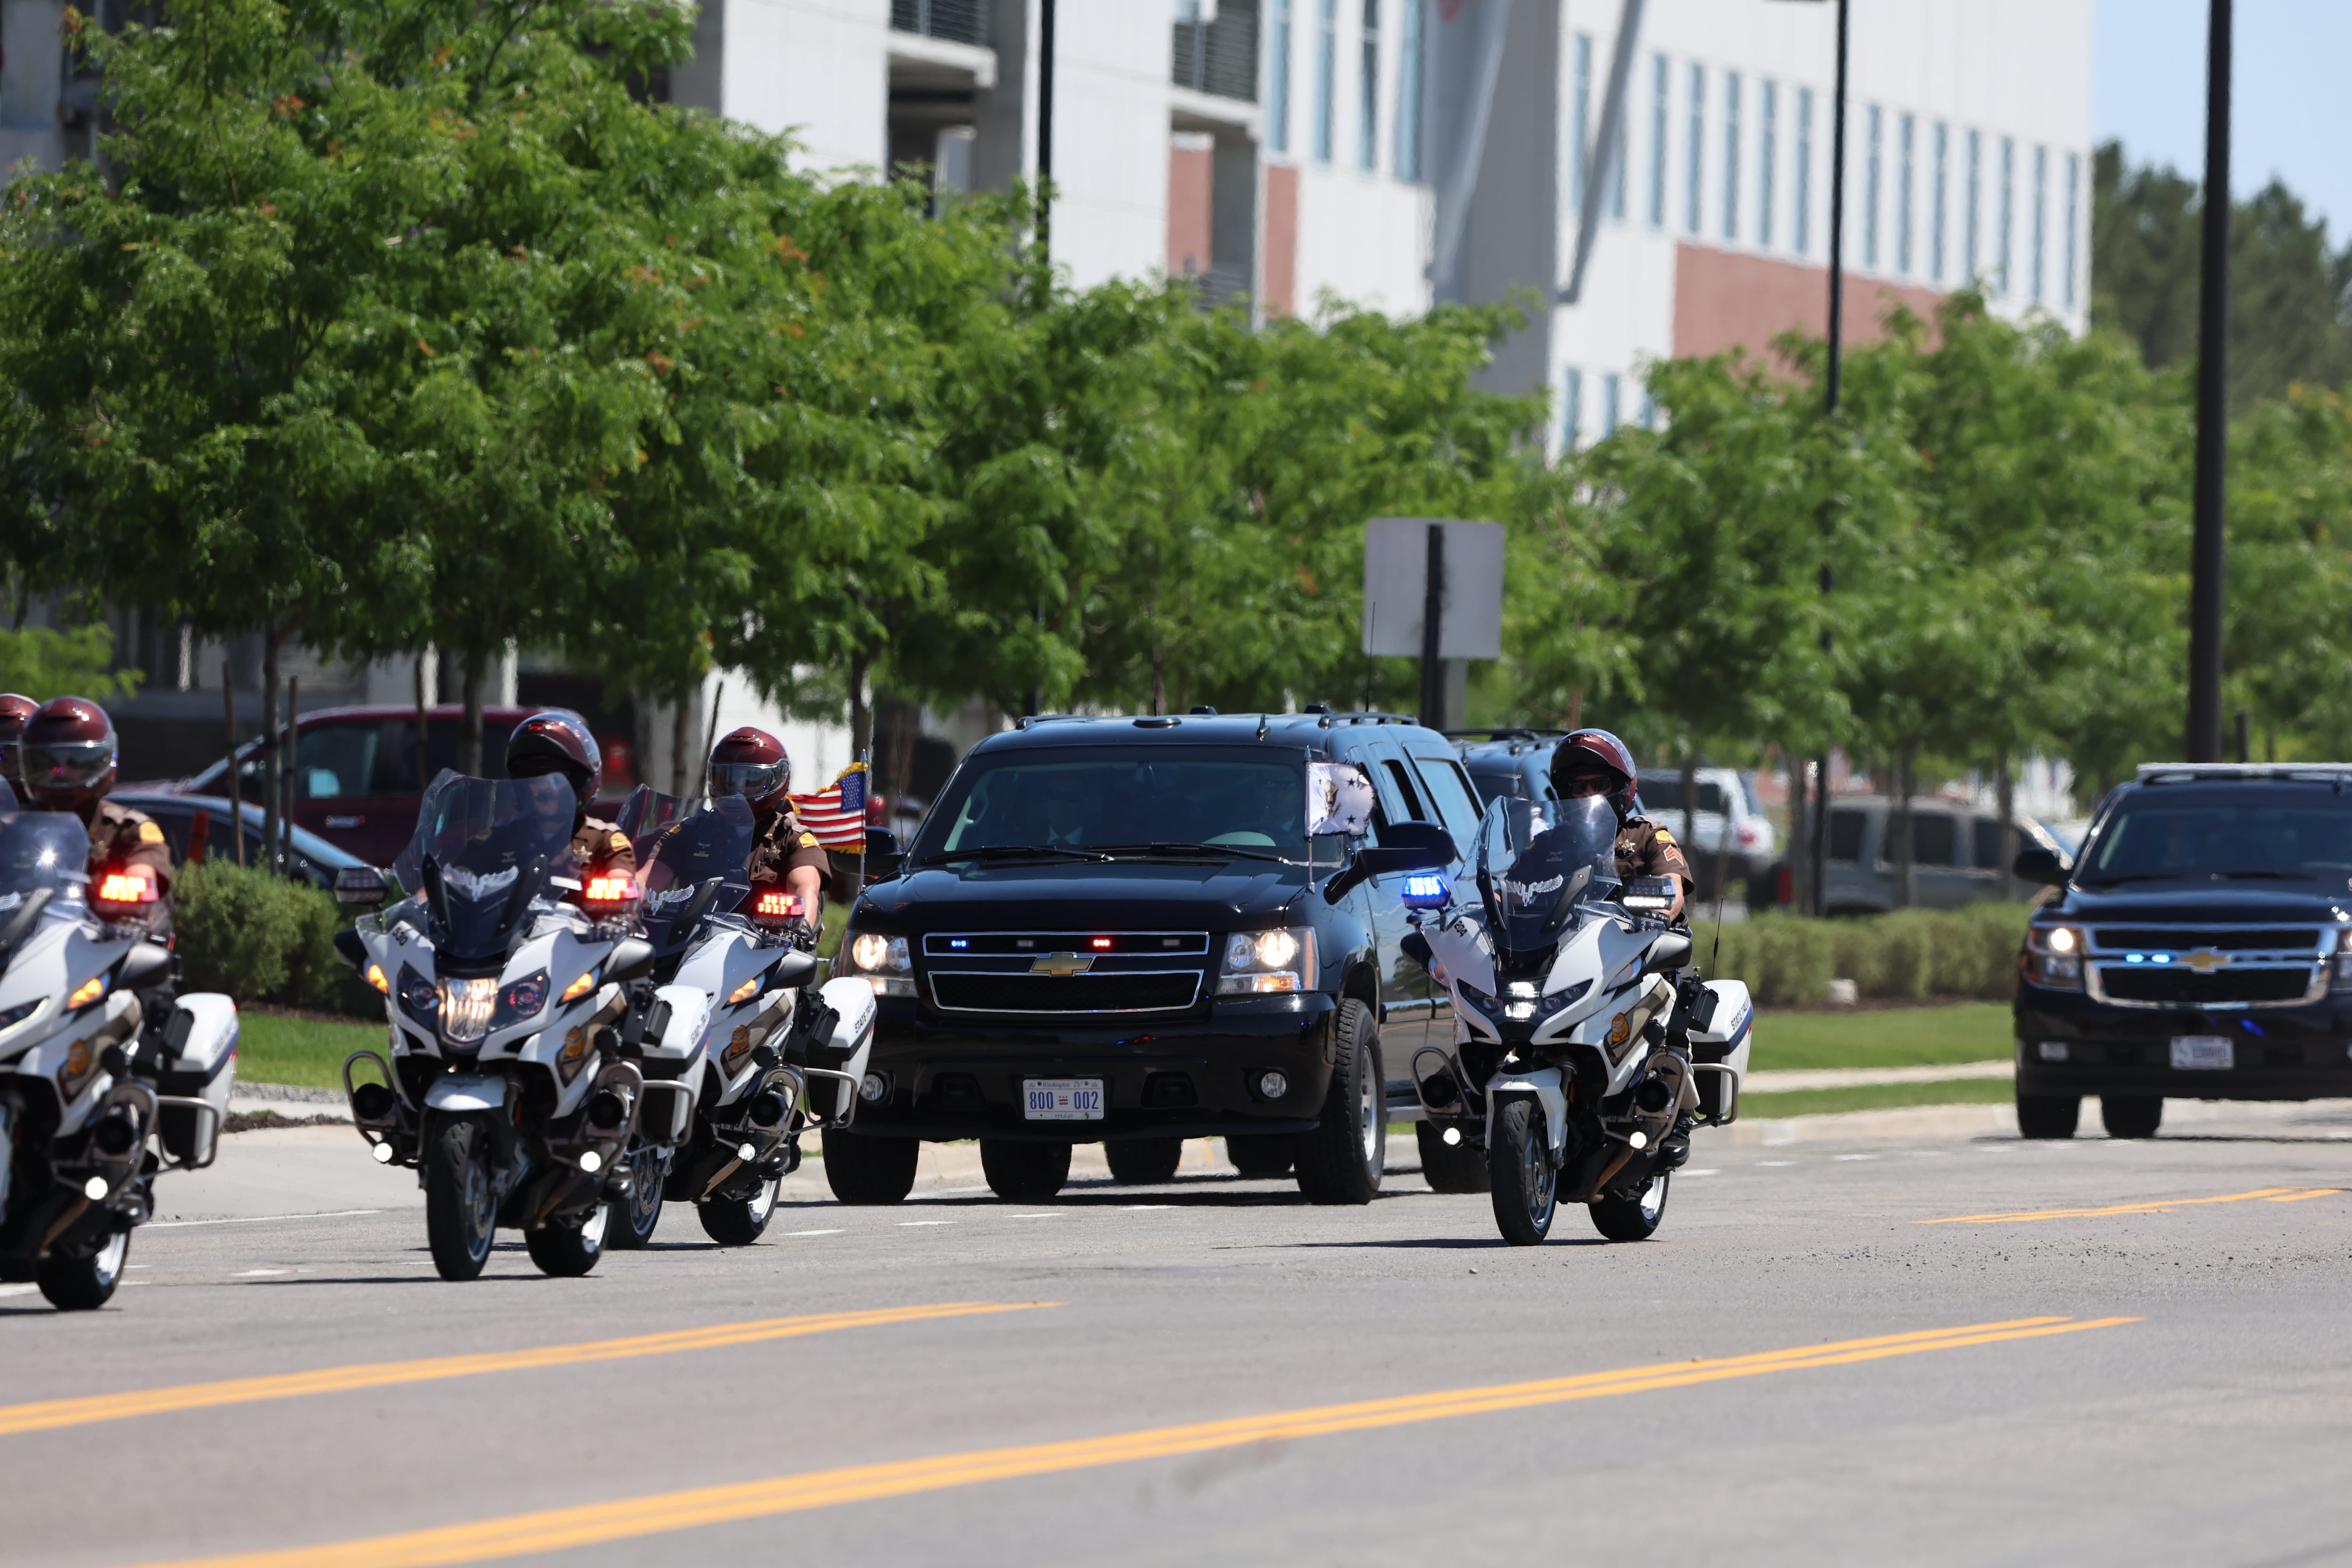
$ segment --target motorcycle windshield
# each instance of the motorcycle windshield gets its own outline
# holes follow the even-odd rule
[[[1618,882],[1615,856],[1616,817],[1605,800],[1596,797],[1548,803],[1506,796],[1493,802],[1481,822],[1478,874],[1491,927],[1503,948],[1524,952],[1550,945],[1581,900],[1601,896]]]
[[[659,952],[669,952],[690,934],[684,923],[702,884],[714,879],[740,890],[735,900],[722,896],[714,907],[731,909],[749,887],[748,868],[757,832],[750,805],[740,795],[709,800],[666,795],[640,787],[624,806],[619,826],[635,846],[645,898],[643,909],[645,933]]]
[[[0,816],[0,934],[7,931],[31,904],[39,903],[38,921],[83,919],[86,913],[87,868],[90,847],[89,834],[78,816],[70,813],[25,812]]]
[[[396,868],[404,887],[421,887],[442,930],[441,944],[454,958],[477,959],[501,953],[551,877],[577,873],[571,847],[577,801],[567,780],[552,774],[523,779],[493,780],[444,774],[424,802],[415,836]]]

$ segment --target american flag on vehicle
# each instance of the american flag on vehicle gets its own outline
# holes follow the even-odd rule
[[[807,795],[793,794],[790,798],[802,826],[827,848],[863,850],[867,785],[867,763],[858,761],[844,770],[826,788]]]

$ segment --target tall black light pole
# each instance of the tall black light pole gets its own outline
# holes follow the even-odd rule
[[[1050,266],[1051,204],[1054,139],[1056,0],[1040,0],[1038,140],[1037,161],[1038,193],[1037,243],[1041,261]]]
[[[1834,86],[1825,387],[1825,410],[1833,420],[1840,408],[1842,367],[1843,213],[1846,153],[1846,120],[1848,88],[1848,0],[1836,0],[1835,79]],[[1815,916],[1826,915],[1825,869],[1832,759],[1826,748],[1818,760],[1808,888]],[[1820,572],[1820,587],[1825,601],[1833,587],[1833,570],[1825,554]],[[1825,620],[1821,641],[1825,657],[1831,650],[1832,634]]]
[[[2231,211],[2230,163],[2231,0],[2210,0],[2197,416],[2186,748],[2188,762],[2220,762],[2222,745],[2221,683],[2223,655],[2225,545],[2224,520],[2227,417],[2227,347]]]

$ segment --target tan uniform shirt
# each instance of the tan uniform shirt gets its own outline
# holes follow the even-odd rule
[[[145,865],[154,871],[160,896],[168,900],[173,879],[171,847],[162,827],[143,813],[102,799],[98,804],[89,826],[90,844],[87,869],[94,880],[107,869]]]
[[[814,868],[827,880],[831,876],[831,858],[814,835],[807,832],[788,808],[761,822],[750,863],[750,879],[754,888],[782,882],[789,872],[805,866]]]
[[[1621,880],[1641,876],[1673,876],[1681,879],[1686,893],[1696,881],[1680,846],[1670,831],[1643,817],[1628,817],[1622,826],[1614,845]]]
[[[634,873],[637,868],[633,847],[629,839],[614,824],[586,816],[575,831],[572,847],[579,870],[583,876],[593,868],[617,869]]]

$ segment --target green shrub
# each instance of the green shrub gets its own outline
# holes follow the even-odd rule
[[[333,934],[349,921],[331,895],[310,885],[215,859],[182,868],[173,886],[174,921],[184,982],[192,990],[224,991],[240,1002],[259,1002],[372,1016],[381,1012],[381,1000],[340,961],[332,948]]]
[[[1990,901],[1947,911],[1906,910],[1870,918],[1822,921],[1777,911],[1724,928],[1720,961],[1707,966],[1708,973],[1746,981],[1759,1003],[1769,1005],[1814,1005],[1825,1000],[1831,977],[1852,979],[1863,999],[1905,1002],[1937,996],[1964,996],[2002,1001],[2010,995],[2016,955],[2030,906]],[[1696,935],[1703,962],[1714,937],[1703,921]]]
[[[1716,935],[1704,921],[1695,932],[1702,962],[1708,973],[1745,981],[1759,1003],[1775,1005],[1809,1005],[1824,1001],[1832,971],[1832,927],[1825,922],[1780,912],[1764,912],[1747,921],[1722,927],[1720,954],[1708,963]]]

